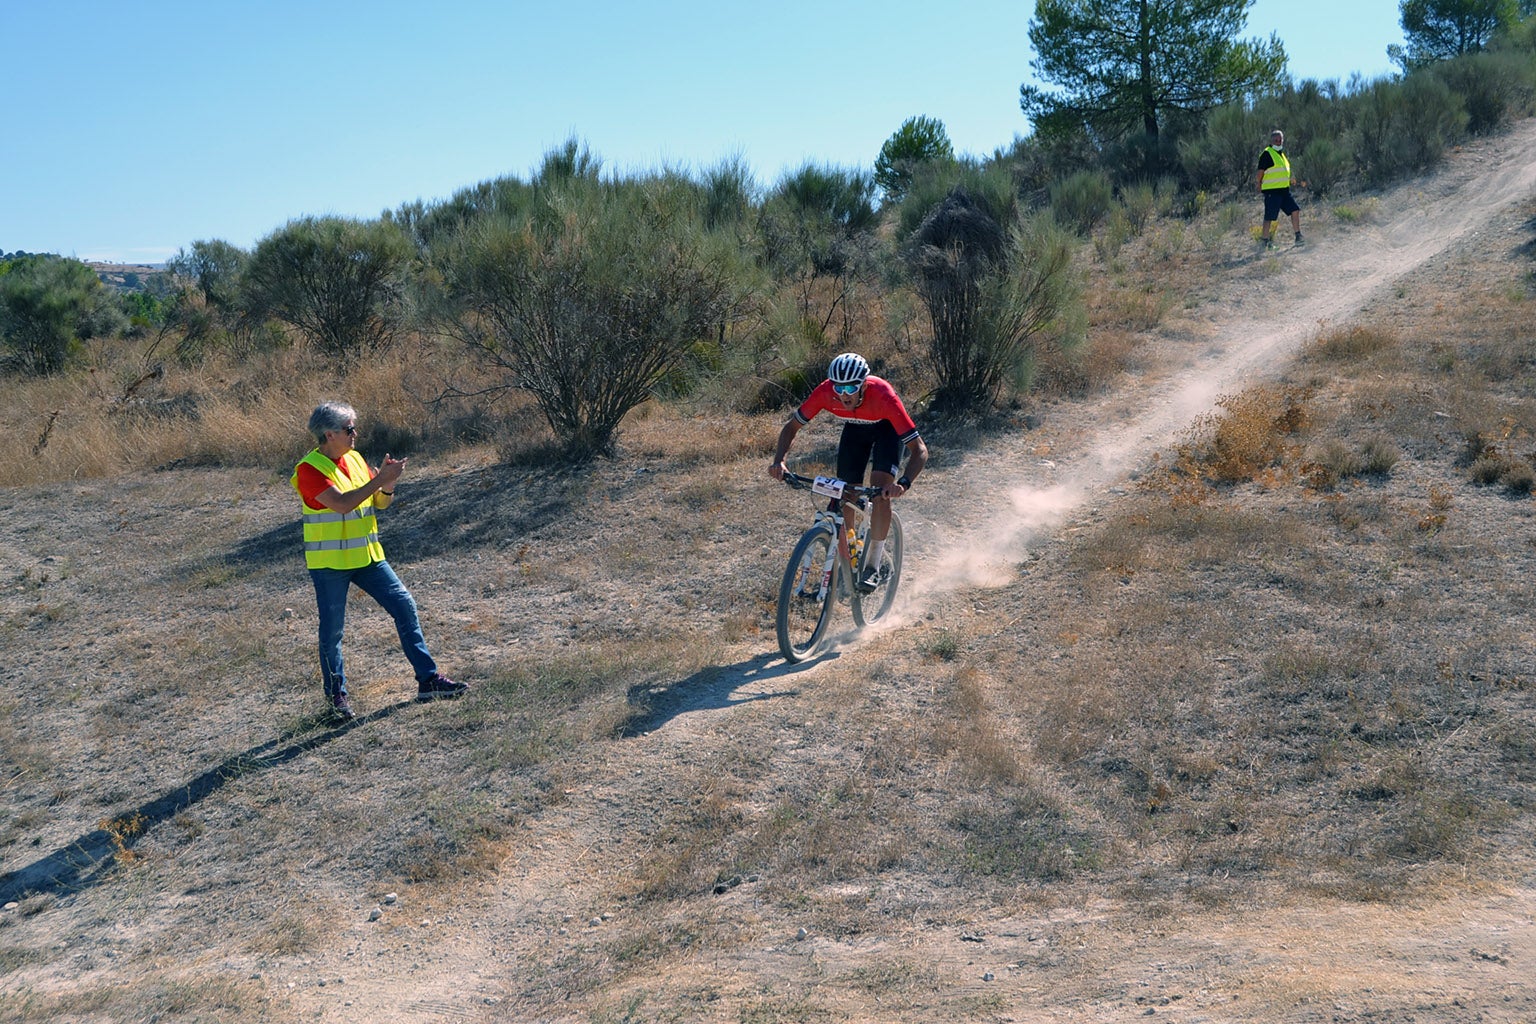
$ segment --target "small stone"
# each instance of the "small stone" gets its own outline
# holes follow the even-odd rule
[[[378,921],[383,915],[383,910],[379,907],[375,907],[369,912],[368,919],[370,921]]]
[[[396,903],[398,899],[398,895],[393,892],[389,892],[383,898],[383,903],[386,905],[392,905]]]
[[[806,928],[800,927],[796,935],[796,941],[802,941],[807,938],[809,933]]]
[[[995,978],[994,973],[990,972],[985,972],[982,976],[982,980],[985,982],[992,982]]]

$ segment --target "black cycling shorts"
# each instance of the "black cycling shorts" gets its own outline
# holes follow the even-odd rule
[[[894,477],[899,475],[902,445],[893,425],[887,419],[873,424],[848,423],[844,425],[837,453],[837,476],[849,484],[862,485],[865,481],[865,468],[873,461],[873,470],[888,473]]]

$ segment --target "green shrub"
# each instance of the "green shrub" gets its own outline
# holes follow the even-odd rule
[[[749,168],[741,158],[733,158],[721,162],[706,170],[703,177],[704,204],[703,209],[704,225],[710,230],[720,230],[743,227],[750,220],[757,188]]]
[[[1318,198],[1324,197],[1336,190],[1344,181],[1349,172],[1352,158],[1348,150],[1331,139],[1321,138],[1312,142],[1298,159],[1298,171],[1311,193]]]
[[[1050,191],[1051,206],[1059,223],[1081,235],[1088,235],[1108,215],[1114,204],[1113,186],[1104,171],[1084,171],[1072,175],[1052,187]]]
[[[116,333],[127,326],[127,317],[91,269],[78,261],[51,255],[29,255],[0,262],[0,338],[6,368],[30,375],[49,375],[64,369],[84,339]]]
[[[247,311],[256,319],[272,318],[294,326],[314,340],[322,352],[339,357],[355,357],[381,346],[402,324],[403,275],[411,249],[402,228],[391,221],[364,222],[335,217],[305,217],[288,223],[259,242],[244,271],[243,282]]]
[[[918,170],[897,212],[896,233],[899,239],[910,239],[926,220],[957,190],[963,190],[970,200],[994,220],[1002,224],[1011,223],[1022,205],[1014,177],[1005,166],[996,164],[983,167],[967,161],[934,161],[922,165]]]
[[[1230,104],[1212,112],[1203,135],[1181,141],[1179,149],[1181,162],[1191,188],[1200,191],[1241,191],[1251,186],[1255,178],[1258,160],[1270,126],[1259,115],[1239,104]]]
[[[689,180],[664,174],[606,183],[581,174],[541,187],[536,201],[518,215],[493,217],[468,225],[451,245],[441,246],[433,259],[448,301],[437,313],[446,329],[480,354],[491,373],[481,391],[517,388],[532,394],[569,459],[582,460],[609,452],[619,423],[705,337],[736,315],[740,297],[739,246],[723,233],[705,231],[699,192]]]
[[[1154,186],[1149,183],[1142,182],[1130,185],[1123,189],[1121,195],[1121,204],[1131,231],[1138,237],[1143,234],[1155,209],[1156,197]]]
[[[874,185],[871,176],[861,171],[807,164],[783,176],[769,192],[760,209],[757,226],[763,264],[795,306],[798,317],[817,322],[825,332],[839,317],[838,335],[846,348],[859,312],[855,307],[864,281],[872,276],[876,263],[878,217],[872,203]]]
[[[166,265],[170,273],[200,291],[207,306],[217,314],[223,326],[230,326],[240,310],[241,298],[239,293],[240,281],[251,256],[243,250],[227,242],[215,239],[194,241],[190,252],[182,248]]]
[[[1123,207],[1117,206],[1111,211],[1106,227],[1094,239],[1095,249],[1101,260],[1107,262],[1114,259],[1128,240],[1132,237],[1133,229],[1130,220]]]
[[[1440,78],[1427,71],[1415,73],[1401,81],[1378,80],[1356,97],[1357,117],[1350,138],[1356,163],[1366,180],[1374,184],[1384,184],[1430,168],[1438,163],[1447,147],[1464,137],[1468,116],[1461,101]]]
[[[1507,124],[1516,113],[1523,114],[1529,110],[1533,93],[1533,71],[1529,55],[1506,52],[1470,54],[1432,67],[1430,72],[1461,98],[1468,116],[1466,131],[1475,135],[1492,133]]]
[[[1000,224],[987,207],[958,185],[927,217],[910,239],[905,253],[918,295],[928,310],[932,336],[929,353],[938,383],[932,407],[953,413],[982,412],[994,402],[1005,384],[1022,382],[1030,364],[1034,339],[1078,304],[1070,238],[1046,216],[1034,216]]]

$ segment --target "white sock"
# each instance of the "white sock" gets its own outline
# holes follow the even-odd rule
[[[885,541],[881,540],[872,542],[865,561],[865,565],[878,567],[882,563],[885,545]]]

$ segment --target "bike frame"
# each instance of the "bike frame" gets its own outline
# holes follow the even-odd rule
[[[865,616],[864,597],[856,585],[858,564],[865,550],[868,519],[861,520],[873,499],[883,493],[883,488],[849,484],[831,477],[806,477],[786,471],[783,482],[793,487],[807,489],[833,500],[833,508],[817,511],[811,527],[800,537],[781,582],[777,627],[780,648],[787,661],[796,662],[813,656],[822,644],[836,603],[849,602],[857,628],[882,617],[891,605],[900,571],[900,520],[893,510],[893,531],[896,538],[888,590],[879,597],[872,614]],[[815,585],[813,617],[799,603],[809,598],[808,585]],[[819,560],[820,578],[813,583],[804,577]],[[796,634],[808,630],[803,643]]]

